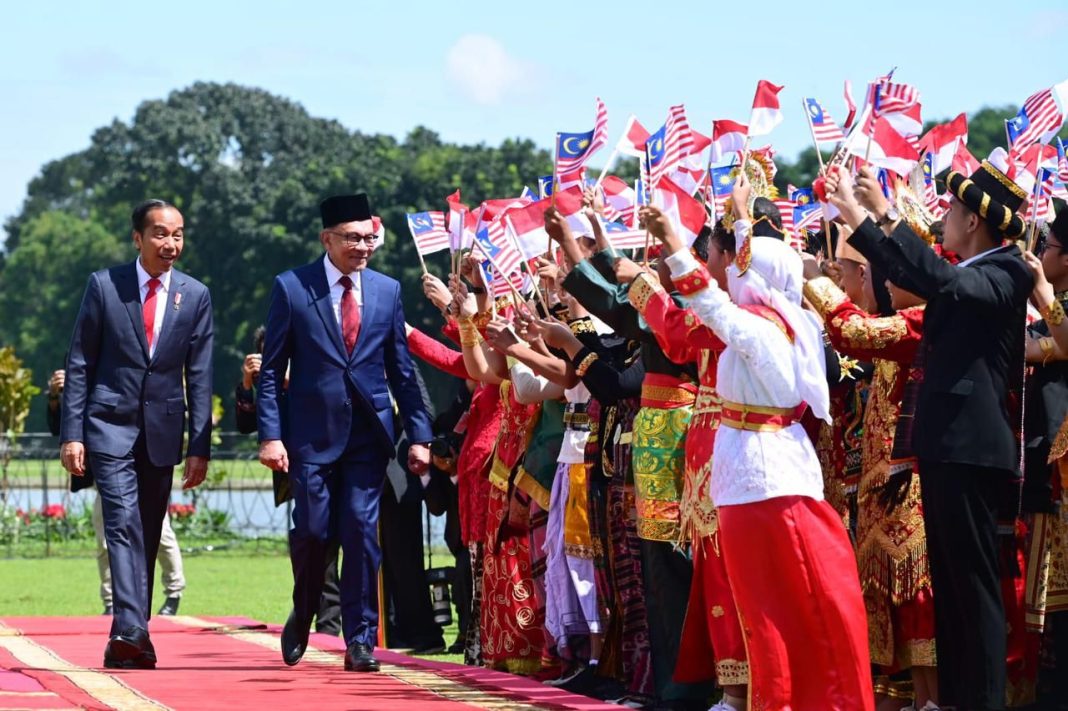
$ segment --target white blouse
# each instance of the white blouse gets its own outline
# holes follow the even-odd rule
[[[793,408],[800,404],[793,364],[794,348],[777,324],[734,305],[727,294],[711,279],[711,287],[685,298],[689,307],[727,346],[718,361],[717,390],[723,400],[748,405]],[[815,450],[801,425],[796,423],[776,432],[758,432],[722,426],[717,430],[712,463],[711,496],[717,506],[744,504],[785,496],[800,495],[819,500],[823,498],[822,472]],[[683,276],[700,266],[686,249],[666,258],[674,279]]]

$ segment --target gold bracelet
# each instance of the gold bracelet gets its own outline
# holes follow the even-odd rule
[[[1059,326],[1065,319],[1065,311],[1062,305],[1058,300],[1055,300],[1041,311],[1048,326],[1054,327]]]
[[[1050,337],[1043,337],[1037,340],[1043,357],[1042,365],[1045,366],[1054,352],[1054,339]]]
[[[597,353],[589,353],[579,364],[576,368],[576,374],[580,377],[584,376],[589,368],[599,357]]]
[[[477,348],[483,341],[481,334],[478,329],[477,325],[469,318],[462,318],[459,322],[460,341],[462,347],[471,348]]]

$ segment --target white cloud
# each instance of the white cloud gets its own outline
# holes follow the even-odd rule
[[[465,95],[480,105],[490,106],[500,104],[505,97],[511,94],[521,93],[530,86],[537,74],[534,65],[517,59],[510,55],[501,43],[492,37],[480,34],[469,34],[461,37],[450,47],[446,55],[447,76]]]

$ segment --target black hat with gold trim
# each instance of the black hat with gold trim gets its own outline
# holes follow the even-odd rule
[[[1007,239],[1014,240],[1021,238],[1025,231],[1025,222],[1016,212],[1026,200],[1027,194],[1001,171],[988,161],[983,161],[980,166],[969,178],[954,171],[949,172],[946,179],[947,188],[956,198],[998,231]]]

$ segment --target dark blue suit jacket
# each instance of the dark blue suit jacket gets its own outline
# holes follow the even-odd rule
[[[151,359],[148,355],[135,263],[131,262],[91,274],[76,322],[68,355],[62,409],[60,440],[84,442],[87,451],[116,456],[127,455],[142,432],[151,464],[162,468],[180,463],[188,403],[189,423],[188,456],[210,456],[213,320],[209,291],[201,282],[173,269],[159,342]]]
[[[267,320],[257,402],[260,441],[282,439],[291,457],[313,464],[327,464],[340,460],[357,426],[387,456],[393,455],[396,439],[391,392],[396,401],[409,442],[426,443],[433,438],[428,414],[425,410],[408,348],[399,282],[367,268],[361,272],[363,305],[359,336],[351,357],[344,346],[340,327],[333,313],[323,258],[280,275],[275,279]],[[288,366],[290,371],[287,397],[281,397]],[[288,409],[288,426],[283,428],[283,407]]]

